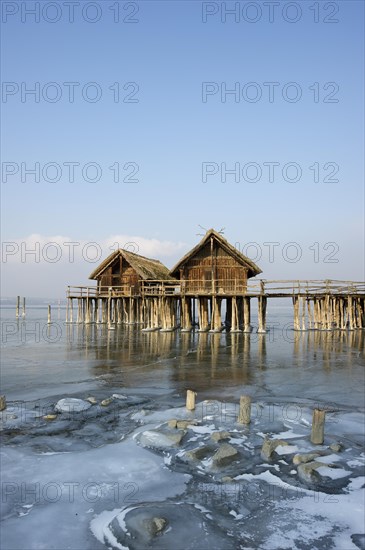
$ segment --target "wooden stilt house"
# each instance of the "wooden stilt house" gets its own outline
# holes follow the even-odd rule
[[[363,282],[343,281],[288,281],[248,280],[261,273],[261,269],[226,240],[220,233],[211,228],[196,246],[191,250],[170,270],[159,261],[136,254],[120,248],[108,256],[92,273],[89,278],[98,282],[95,287],[68,287],[67,298],[66,323],[73,323],[73,302],[77,303],[76,323],[107,323],[110,329],[116,324],[142,324],[145,331],[171,331],[180,326],[182,331],[191,331],[197,324],[199,332],[219,332],[224,328],[233,332],[251,332],[251,299],[257,299],[257,333],[266,333],[266,311],[268,298],[292,298],[294,314],[294,330],[330,330],[334,328],[344,330],[364,329],[365,325],[365,288]],[[221,319],[225,308],[225,320]]]
[[[107,257],[91,274],[88,279],[97,280],[97,289],[99,294],[107,294],[111,286],[114,295],[135,296],[139,296],[141,292],[142,283],[146,284],[150,281],[151,286],[154,286],[155,281],[169,281],[173,280],[169,273],[169,269],[156,259],[151,259],[123,249],[118,249]]]
[[[248,279],[261,273],[261,269],[252,261],[235,248],[219,233],[211,228],[198,244],[183,257],[170,271],[170,275],[181,282],[181,291],[185,294],[197,295],[206,294],[238,295],[246,292]]]

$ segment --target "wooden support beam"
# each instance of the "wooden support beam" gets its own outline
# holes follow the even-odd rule
[[[250,297],[245,296],[243,299],[243,308],[244,332],[246,333],[250,333],[251,331],[251,308]]]
[[[232,315],[232,298],[228,297],[226,299],[226,307],[225,324],[226,330],[230,330],[231,329]]]
[[[189,410],[194,410],[195,408],[195,398],[197,394],[193,391],[191,390],[187,390],[186,401],[186,409]]]
[[[232,297],[231,320],[231,332],[233,333],[237,333],[241,332],[240,328],[240,319],[237,299],[234,295],[234,297]]]
[[[353,300],[352,296],[348,296],[347,303],[347,310],[348,326],[349,330],[353,330],[354,328],[353,308]]]
[[[2,411],[6,409],[7,405],[6,403],[6,399],[5,395],[1,395],[0,398],[0,411]]]
[[[188,332],[192,330],[192,321],[191,302],[191,298],[189,298],[185,296],[184,295],[181,299],[181,316],[180,323],[182,332]]]
[[[69,305],[70,299],[67,295],[66,302],[66,315],[65,324],[68,324],[69,322]]]
[[[313,413],[312,424],[311,441],[313,444],[317,444],[322,445],[324,440],[324,436],[325,414],[325,410],[318,409],[314,409]]]
[[[251,420],[251,397],[247,395],[242,395],[240,398],[239,412],[237,421],[239,424],[243,424],[247,425],[250,424]]]
[[[80,324],[81,322],[81,298],[77,298],[77,323]]]
[[[307,306],[308,323],[308,327],[310,331],[312,329],[314,324],[310,298],[306,298]]]
[[[108,290],[107,310],[107,316],[108,330],[114,330],[115,328],[112,323],[112,289],[110,286]]]
[[[258,333],[265,333],[266,331],[266,310],[267,300],[266,296],[259,296],[258,299]]]
[[[292,299],[293,305],[294,321],[293,319],[294,330],[300,330],[299,317],[299,297],[294,295]]]
[[[212,306],[211,321],[211,325],[210,332],[220,332],[222,331],[221,310],[221,299],[216,297],[217,296],[212,296],[211,300]]]
[[[244,321],[243,302],[243,297],[239,296],[238,295],[236,299],[237,307],[238,323],[238,327],[239,329],[243,329],[244,327]]]
[[[305,312],[306,314],[305,302],[305,298],[302,296],[301,295],[299,299],[301,311],[301,325],[300,329],[303,331],[305,331],[307,330],[306,325],[306,319]]]
[[[199,327],[198,332],[207,332],[209,329],[208,315],[209,316],[208,310],[209,302],[208,304],[208,299],[204,297],[199,297],[198,300],[198,307],[199,323]]]

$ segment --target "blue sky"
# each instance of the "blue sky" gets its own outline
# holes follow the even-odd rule
[[[268,3],[258,2],[256,24],[244,20],[256,17],[250,2],[147,1],[119,2],[120,18],[135,19],[135,23],[113,21],[115,0],[75,4],[74,22],[70,24],[67,3],[58,0],[59,22],[48,22],[58,14],[53,6],[42,12],[47,2],[40,2],[39,23],[23,10],[33,8],[37,2],[3,2],[2,45],[2,240],[15,246],[3,244],[3,295],[62,296],[67,283],[84,284],[95,265],[79,255],[72,263],[63,242],[99,242],[104,258],[113,242],[135,242],[141,253],[156,256],[170,266],[200,238],[201,228],[225,228],[225,236],[258,261],[265,278],[364,279],[363,236],[364,231],[363,96],[364,3],[359,1],[277,3],[273,22],[269,22]],[[48,242],[58,242],[63,255],[58,262],[47,261],[41,251]],[[138,166],[137,182],[114,182],[111,166],[119,163],[122,179]],[[301,178],[296,182],[283,180],[282,170],[289,162],[300,168]],[[39,242],[40,257],[21,254],[23,243]],[[82,167],[94,162],[102,172],[99,180],[94,182],[92,166],[83,178]],[[52,184],[53,168],[41,176],[49,162],[61,167],[60,179]],[[218,92],[202,101],[202,86],[209,81]],[[222,181],[222,162],[228,169],[239,168],[238,182],[232,174]],[[33,88],[39,82],[39,103],[30,94],[22,98],[21,90]],[[23,170],[40,163],[40,182]],[[93,24],[83,19],[81,10],[88,4],[87,18],[99,13],[101,19]],[[138,102],[114,102],[115,83],[119,83],[120,100],[128,96]],[[240,12],[222,22],[223,12],[237,4]],[[239,89],[239,98],[229,94],[222,102],[222,87]],[[218,171],[202,181],[203,162]],[[66,82],[74,82],[75,100],[70,103]],[[276,163],[274,181],[268,182],[268,163]],[[97,102],[86,101],[83,95],[102,91]],[[294,241],[302,254],[297,262],[291,261],[296,249],[287,245]],[[70,181],[67,163],[76,163],[74,182]],[[337,182],[324,182],[338,166]],[[275,82],[273,102],[269,102],[269,82]],[[278,243],[270,262],[268,242]],[[263,95],[255,102],[248,101],[257,90]],[[302,97],[296,102],[290,100],[299,89]],[[287,168],[288,179],[294,179],[294,168]],[[263,171],[260,180],[253,181],[257,169]],[[60,100],[52,103],[53,94],[61,92]],[[257,243],[261,257],[248,243]],[[299,17],[296,23],[284,20]]]

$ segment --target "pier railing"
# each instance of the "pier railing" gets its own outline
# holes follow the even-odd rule
[[[212,295],[223,296],[257,296],[264,295],[270,297],[310,296],[333,295],[365,295],[365,282],[330,280],[272,280],[256,279],[245,281],[224,279],[220,280],[168,281],[157,280],[143,281],[135,285],[101,286],[69,286],[67,292],[68,298],[91,298],[146,297],[173,296],[207,296]]]

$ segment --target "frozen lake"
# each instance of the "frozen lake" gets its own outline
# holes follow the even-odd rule
[[[292,309],[279,301],[268,308],[268,334],[258,336],[254,314],[252,334],[160,333],[142,333],[139,328],[121,326],[109,331],[105,325],[65,325],[65,310],[52,310],[53,323],[48,326],[46,308],[29,308],[25,319],[14,320],[14,310],[2,309],[2,348],[1,393],[7,395],[8,409],[2,412],[2,549],[57,549],[94,550],[106,548],[173,548],[180,549],[228,548],[297,549],[365,548],[364,507],[364,331],[292,332]],[[327,409],[324,445],[314,447],[309,440],[312,409],[318,407]],[[238,403],[241,394],[252,396],[252,421],[248,427],[237,424]],[[307,472],[294,457],[314,452],[320,452],[314,472]],[[283,441],[267,460],[260,454],[265,438]],[[184,408],[186,389],[197,391],[197,410],[189,412]],[[55,404],[64,398],[82,399],[80,412],[70,401],[69,409],[55,411]],[[174,427],[166,423],[173,419],[190,421]],[[223,450],[230,454],[220,464],[217,453]]]

